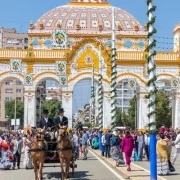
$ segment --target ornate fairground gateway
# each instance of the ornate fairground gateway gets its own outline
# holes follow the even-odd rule
[[[117,57],[117,69],[116,81],[119,82],[125,80],[129,81],[129,88],[136,89],[138,95],[137,112],[137,128],[144,128],[149,121],[147,116],[148,112],[148,100],[144,97],[147,93],[146,85],[148,81],[147,74],[147,62],[146,57],[147,53],[144,51],[147,45],[147,25],[143,26],[130,14],[119,8],[113,7],[105,0],[73,0],[66,5],[55,8],[45,14],[34,24],[30,21],[30,27],[28,32],[29,46],[28,50],[12,50],[0,49],[0,86],[6,78],[14,77],[22,81],[25,89],[24,100],[25,109],[24,113],[24,127],[32,126],[36,126],[36,103],[35,94],[38,84],[44,80],[51,79],[59,82],[62,87],[62,103],[66,116],[70,119],[69,126],[72,127],[72,99],[74,86],[80,81],[86,79],[90,79],[92,75],[92,66],[94,66],[94,76],[96,83],[99,80],[98,75],[101,65],[102,69],[103,115],[103,127],[106,128],[111,124],[111,96],[110,92],[111,78],[111,57],[112,51],[111,47],[112,41],[112,22],[113,24],[112,14],[114,8],[115,14],[115,26]],[[180,100],[179,83],[180,69],[179,44],[180,24],[174,29],[175,43],[174,52],[158,52],[155,58],[156,68],[156,73],[158,77],[158,81],[167,83],[172,90],[173,116],[173,128],[180,128]]]

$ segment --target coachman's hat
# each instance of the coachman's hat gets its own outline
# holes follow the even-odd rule
[[[43,114],[48,114],[48,110],[43,110]]]
[[[65,112],[63,108],[60,108],[59,111],[59,113]]]

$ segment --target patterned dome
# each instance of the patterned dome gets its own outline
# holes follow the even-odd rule
[[[111,31],[112,27],[112,8],[113,8],[110,4],[105,1],[99,1],[93,0],[95,1],[73,1],[69,3],[66,5],[55,8],[51,10],[45,14],[34,24],[33,28],[31,28],[31,32],[39,30],[51,31],[58,28],[71,32],[77,33],[77,29],[79,31],[87,32],[88,31],[93,32],[98,31],[101,27],[101,31],[105,31],[106,32]],[[127,31],[146,31],[133,16],[125,11],[119,8],[115,7],[116,30]]]

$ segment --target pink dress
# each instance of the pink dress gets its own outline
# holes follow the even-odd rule
[[[130,165],[131,162],[130,158],[131,160],[132,153],[135,146],[133,137],[131,136],[127,136],[129,137],[124,137],[120,145],[120,146],[122,150],[123,153],[124,151],[126,159],[126,164],[129,165]]]

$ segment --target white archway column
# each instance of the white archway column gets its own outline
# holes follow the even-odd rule
[[[137,129],[144,129],[146,128],[148,123],[149,123],[148,113],[149,113],[148,103],[148,99],[145,98],[145,97],[147,94],[147,92],[141,91],[137,93]]]
[[[65,112],[64,114],[68,119],[68,127],[71,128],[72,128],[72,103],[73,95],[73,91],[69,90],[65,90],[65,88],[62,88],[62,109],[63,107]]]
[[[111,96],[110,91],[104,91],[103,100],[103,128],[111,128]]]
[[[179,130],[180,126],[180,92],[175,92],[177,93],[173,94],[173,98],[171,99],[173,99],[172,104],[172,126],[174,129],[178,128]]]
[[[24,94],[24,128],[36,127],[36,102],[35,91],[25,91]]]

